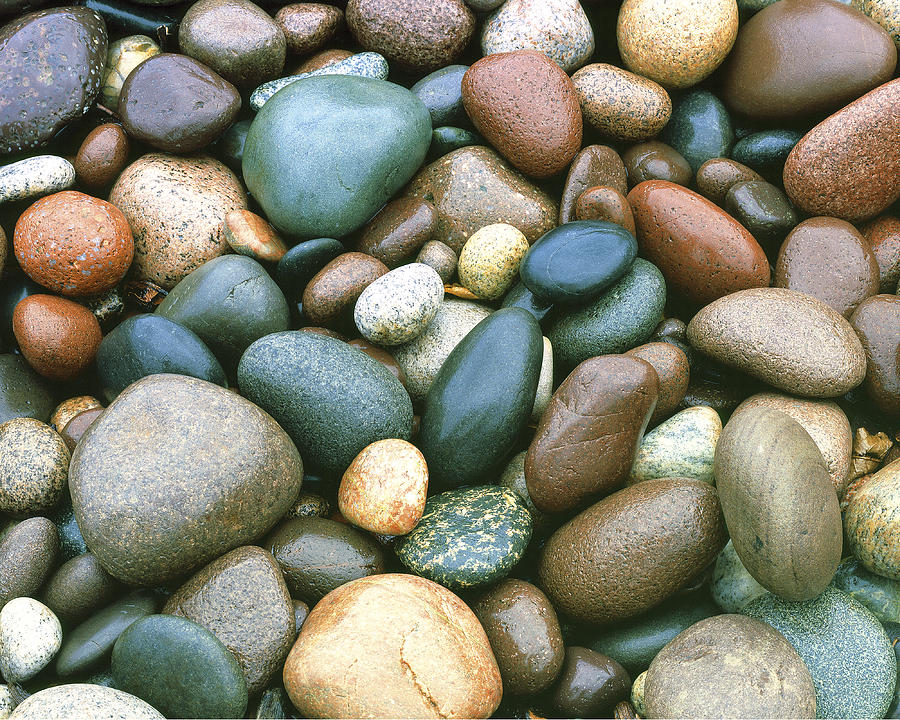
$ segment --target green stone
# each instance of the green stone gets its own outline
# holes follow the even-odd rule
[[[80,530],[69,495],[65,493],[63,501],[48,518],[56,525],[60,540],[60,554],[59,559],[60,565],[77,556],[87,553],[88,549]]]
[[[411,88],[411,92],[421,100],[429,112],[432,122],[435,127],[469,122],[463,103],[461,85],[463,76],[468,69],[467,65],[448,65],[429,74],[414,84]]]
[[[696,90],[685,94],[674,106],[671,118],[661,136],[662,141],[670,145],[686,159],[695,173],[703,163],[712,158],[727,157],[734,140],[734,134],[730,117],[724,105],[716,96],[705,90]]]
[[[462,128],[451,126],[441,126],[435,128],[432,133],[432,137],[428,155],[429,163],[455,150],[469,146],[482,145],[486,142],[483,137],[472,131]]]
[[[895,652],[895,656],[898,661],[898,666],[900,666],[900,624],[892,622],[884,622],[884,628],[887,633]],[[900,718],[900,681],[898,681],[892,701],[885,717],[893,719]]]
[[[565,308],[551,321],[546,333],[554,349],[554,361],[558,360],[560,369],[567,373],[584,360],[600,355],[622,353],[645,342],[662,318],[666,295],[665,281],[660,271],[651,263],[638,257],[629,270],[619,281],[591,303],[571,309]]]
[[[235,657],[211,632],[193,621],[169,615],[150,615],[132,624],[117,640],[113,649],[111,665],[116,687],[139,697],[170,718],[241,718],[245,714],[248,699],[246,684]]]
[[[840,564],[833,580],[834,586],[846,593],[865,606],[882,622],[900,622],[900,581],[884,577],[871,572],[864,567],[854,558],[849,558]]]
[[[794,146],[801,138],[803,133],[793,130],[776,129],[758,132],[748,135],[737,142],[732,149],[731,158],[757,171],[765,178],[773,183],[780,184],[784,165],[788,155]]]
[[[19,417],[30,417],[46,422],[49,418],[55,406],[54,396],[48,384],[34,372],[21,355],[3,354],[0,358],[0,423]]]
[[[416,528],[402,539],[396,548],[397,554],[403,564],[412,572],[457,591],[479,587],[496,581],[506,576],[522,557],[532,534],[531,515],[517,494],[509,488],[493,486],[477,486],[448,491],[428,499],[423,516]]]
[[[750,232],[757,241],[766,249],[773,251],[777,250],[786,235],[799,221],[798,215],[786,194],[779,188],[772,184],[762,180],[738,182],[729,189],[725,199],[725,210]]]
[[[431,140],[431,119],[425,106],[410,90],[386,81],[363,77],[330,75],[306,78],[279,91],[262,107],[250,126],[243,152],[243,176],[247,186],[275,227],[297,238],[333,237],[339,238],[359,228],[412,177],[424,159]]]

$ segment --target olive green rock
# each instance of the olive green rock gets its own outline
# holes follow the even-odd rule
[[[35,373],[21,355],[3,354],[0,357],[0,423],[19,417],[31,417],[46,422],[49,418],[55,406],[53,394],[47,383]]]
[[[285,87],[264,104],[251,125],[244,147],[242,167],[245,183],[275,227],[297,238],[331,237],[339,238],[359,228],[414,175],[426,155],[431,139],[431,120],[425,105],[407,89],[387,81],[344,75],[311,77]]]
[[[241,718],[246,710],[248,698],[246,684],[235,657],[210,631],[187,619],[168,615],[151,615],[132,624],[117,640],[112,653],[111,666],[116,687],[139,697],[170,718]]]

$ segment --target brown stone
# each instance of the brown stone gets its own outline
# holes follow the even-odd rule
[[[446,244],[437,240],[432,240],[425,243],[414,261],[432,267],[438,274],[446,285],[452,280],[456,273],[458,262],[457,254]]]
[[[287,47],[292,53],[304,54],[316,52],[327,44],[344,24],[344,12],[333,5],[318,3],[294,3],[282,7],[276,14],[274,20],[282,30],[287,42]]]
[[[611,187],[625,196],[628,190],[626,169],[620,156],[614,149],[604,145],[589,145],[580,151],[571,163],[563,189],[559,212],[559,224],[565,224],[575,219],[575,209],[577,200],[583,192],[592,187],[602,186]]]
[[[780,249],[775,267],[773,286],[797,290],[818,298],[845,316],[849,316],[860,302],[878,292],[880,281],[879,268],[870,244],[850,223],[830,217],[815,217],[800,223],[788,235]]]
[[[851,485],[845,498],[847,505],[844,516],[844,527],[850,551],[867,569],[884,577],[900,581],[900,556],[898,540],[898,528],[900,524],[900,461],[894,461],[868,477],[865,482]]]
[[[228,128],[241,106],[241,98],[237,88],[203,64],[185,55],[170,53],[164,53],[154,56],[137,66],[128,76],[121,91],[118,108],[120,118],[130,136],[166,152],[184,154],[201,149],[214,140]]]
[[[575,220],[605,220],[620,225],[628,230],[633,235],[637,234],[632,211],[625,196],[615,188],[604,186],[595,186],[586,190],[579,196],[575,206]]]
[[[305,288],[302,299],[304,314],[311,322],[326,326],[337,322],[348,313],[352,313],[355,302],[366,287],[389,271],[388,267],[378,259],[360,252],[349,252],[340,255],[323,267],[310,281]]]
[[[301,331],[310,332],[327,336],[343,342],[348,342],[347,337],[336,331],[327,328],[314,326],[305,326],[298,329]]]
[[[17,523],[0,536],[0,606],[17,597],[33,597],[44,583],[50,572],[55,568],[60,549],[58,529],[48,518],[38,516],[29,518]]]
[[[752,235],[724,211],[700,195],[677,184],[664,181],[647,181],[635,187],[627,197],[634,213],[640,255],[658,266],[666,279],[667,287],[692,303],[703,305],[738,290],[769,286],[769,265],[764,252]]]
[[[373,344],[369,341],[363,338],[356,338],[349,341],[350,345],[355,347],[371,357],[377,360],[389,370],[405,387],[406,385],[406,378],[405,374],[400,366],[388,350]]]
[[[301,74],[318,70],[337,63],[353,55],[351,51],[339,49],[328,49],[315,54],[305,60],[294,70],[292,74]]]
[[[502,679],[483,628],[466,604],[446,588],[423,578],[398,573],[356,580],[339,588],[317,604],[307,619],[284,667],[284,685],[294,705],[306,717],[347,717],[488,718],[498,706],[502,695]]]
[[[406,0],[401,3],[390,0],[349,0],[346,9],[346,22],[362,48],[382,54],[392,66],[420,74],[424,74],[453,63],[466,47],[475,28],[475,16],[462,0]]]
[[[111,601],[122,586],[103,569],[95,555],[88,552],[73,558],[62,565],[49,579],[41,599],[60,619],[67,621],[79,620]]]
[[[556,613],[546,594],[530,583],[516,579],[505,579],[482,595],[471,607],[486,632],[499,667],[505,695],[530,696],[542,692],[552,684],[562,668],[564,657],[564,641]]]
[[[656,372],[659,382],[659,388],[656,406],[650,419],[650,425],[654,426],[673,413],[683,400],[688,388],[690,377],[690,366],[687,356],[683,350],[674,344],[663,342],[649,342],[625,352],[625,354],[640,358],[652,365]]]
[[[168,600],[161,612],[186,618],[200,624],[214,634],[236,657],[251,694],[261,691],[282,665],[296,636],[294,608],[282,575],[271,553],[255,546],[245,546],[234,549],[203,568],[177,590]]]
[[[555,711],[564,717],[573,718],[598,717],[610,717],[612,708],[619,702],[630,697],[631,679],[627,671],[615,660],[603,654],[587,648],[576,646],[570,646],[565,649],[565,663],[558,680],[551,694],[551,702]]]
[[[50,416],[49,423],[53,429],[60,433],[69,421],[77,415],[82,412],[89,409],[102,407],[102,404],[94,396],[84,395],[69,398],[58,405]]]
[[[801,116],[834,111],[892,78],[898,54],[889,35],[879,25],[848,5],[824,0],[788,0],[763,8],[743,25],[722,72],[722,98],[731,110],[755,119],[777,122]]]
[[[23,270],[37,283],[57,293],[78,297],[97,294],[114,287],[129,269],[134,253],[134,242],[126,217],[115,204],[75,191],[63,191],[38,200],[21,215],[16,223],[13,241],[16,257]]]
[[[656,404],[659,382],[652,364],[638,358],[621,355],[608,355],[588,359],[577,366],[556,391],[542,416],[526,455],[525,472],[528,491],[536,507],[545,511],[570,511],[589,498],[608,494],[621,486],[627,478],[638,447]]]
[[[811,129],[791,150],[783,170],[784,188],[791,201],[801,210],[809,214],[841,218],[853,222],[868,219],[882,212],[900,196],[900,113],[895,112],[900,102],[900,80],[894,80],[875,89],[840,110]]]
[[[480,133],[517,168],[527,175],[542,178],[557,174],[567,166],[580,148],[582,136],[581,112],[574,86],[564,71],[544,54],[533,50],[518,50],[513,52],[492,54],[477,61],[464,74],[462,82],[462,98],[467,113]]]
[[[409,261],[424,244],[429,241],[437,226],[437,211],[431,203],[420,198],[407,198],[394,199],[387,203],[378,214],[364,226],[355,245],[357,251],[371,255],[384,263],[388,268],[393,269]]]
[[[18,417],[0,424],[0,512],[17,517],[26,517],[47,513],[57,505],[65,492],[70,453],[56,432],[46,424],[34,418]]]
[[[895,415],[900,414],[900,296],[883,294],[871,297],[861,303],[849,319],[860,338],[865,351],[867,368],[863,388],[878,410]]]
[[[880,273],[879,293],[892,293],[896,290],[900,276],[900,219],[889,215],[884,215],[868,222],[859,229],[871,245]]]
[[[703,481],[683,478],[646,480],[621,490],[595,504],[558,529],[544,546],[539,562],[541,584],[556,608],[583,622],[602,624],[618,622],[637,615],[657,605],[700,574],[726,545],[727,535],[715,487]]]
[[[223,234],[227,243],[236,253],[248,256],[260,261],[277,263],[287,251],[287,246],[271,225],[263,218],[248,210],[232,210],[225,216],[223,230]]]
[[[56,380],[69,380],[75,378],[93,361],[102,339],[99,323],[89,309],[70,300],[50,295],[37,294],[28,296],[18,303],[13,314],[13,331],[22,353],[31,366],[42,376]]]
[[[126,133],[118,123],[106,123],[93,129],[81,144],[73,163],[78,181],[88,187],[100,189],[112,183],[125,166],[130,146]]]
[[[71,419],[60,432],[60,434],[70,451],[74,449],[80,439],[94,421],[101,415],[104,410],[101,406],[83,411]]]
[[[631,146],[621,156],[626,169],[629,187],[633,187],[646,180],[662,180],[685,186],[690,183],[693,175],[690,165],[684,157],[670,146],[658,141],[649,141]]]
[[[760,181],[764,178],[754,170],[742,164],[727,158],[712,158],[701,165],[696,174],[696,181],[698,192],[705,197],[720,206],[724,203],[726,195],[732,186],[740,182],[749,181]]]

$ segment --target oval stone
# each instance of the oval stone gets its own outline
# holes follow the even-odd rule
[[[54,524],[48,518],[37,516],[16,523],[0,532],[0,607],[16,597],[35,596],[56,564],[59,553],[59,534]]]
[[[651,417],[649,427],[653,427],[669,416],[679,407],[687,391],[690,375],[690,363],[687,355],[681,347],[673,343],[656,341],[643,344],[624,353],[643,359],[652,365],[656,371],[659,381],[659,389],[656,406]]]
[[[323,326],[341,326],[352,313],[355,303],[366,287],[389,271],[386,265],[376,258],[361,252],[342,252],[318,271],[307,283],[302,296],[302,307],[305,317],[313,323]]]
[[[867,367],[866,374],[862,387],[868,397],[877,409],[894,416],[900,415],[900,299],[895,295],[876,295],[863,301],[850,318],[850,322],[859,336],[865,350]]]
[[[900,580],[900,496],[900,460],[896,460],[878,471],[859,487],[849,500],[844,517],[844,527],[849,547],[855,557],[869,570],[895,580]]]
[[[628,189],[626,169],[620,156],[614,149],[605,145],[592,144],[585,147],[577,154],[570,165],[564,185],[559,209],[558,224],[564,224],[575,219],[576,202],[581,195],[591,187],[602,186],[610,187],[625,195]],[[538,238],[529,238],[532,243]]]
[[[646,435],[638,448],[629,478],[630,484],[655,478],[670,477],[687,477],[714,484],[713,466],[715,450],[722,427],[721,419],[716,411],[709,407],[699,406],[685,409],[663,422]]]
[[[665,143],[655,140],[651,140],[633,145],[622,153],[622,160],[626,168],[629,186],[632,187],[649,180],[660,180],[686,186],[691,182],[693,173],[690,164],[679,152]]]
[[[568,646],[565,651],[565,660],[562,670],[552,691],[551,702],[554,709],[564,717],[604,717],[611,714],[614,706],[630,696],[631,679],[626,670],[614,659],[587,648],[576,646]]]
[[[731,120],[723,103],[713,94],[705,90],[695,90],[682,96],[675,105],[670,119],[660,136],[663,142],[667,143],[687,160],[695,174],[707,160],[729,156],[734,137]]]
[[[125,165],[130,148],[128,138],[122,126],[116,123],[106,123],[93,129],[81,144],[73,164],[79,182],[91,188],[102,189],[114,181]]]
[[[49,608],[35,599],[27,597],[18,597],[7,602],[0,611],[0,672],[5,680],[10,683],[20,684],[34,677],[49,664],[58,651],[62,641],[62,628],[59,620]]]
[[[696,181],[698,192],[722,207],[730,188],[740,182],[763,181],[762,176],[754,170],[747,166],[727,158],[715,158],[705,161],[696,172]]]
[[[736,182],[728,189],[724,202],[725,210],[748,230],[761,245],[768,249],[778,246],[788,232],[798,224],[799,216],[784,192],[773,184],[761,180]]]
[[[74,558],[63,564],[48,580],[42,594],[42,601],[63,621],[79,620],[109,601],[120,591],[121,585],[104,570],[96,557],[91,553],[85,553]]]
[[[890,215],[883,215],[863,225],[860,230],[871,244],[880,272],[880,293],[890,293],[894,291],[900,278],[900,219]]]
[[[366,224],[354,246],[359,251],[374,256],[391,269],[399,267],[411,258],[433,235],[437,221],[437,211],[430,202],[417,198],[398,198],[389,202]]]
[[[345,248],[338,240],[331,238],[316,238],[298,244],[288,250],[278,263],[275,273],[275,279],[290,302],[295,302],[301,298],[308,283],[322,268],[337,257],[345,252]]]
[[[30,696],[15,708],[10,718],[17,720],[40,720],[47,717],[62,716],[73,717],[77,715],[93,720],[102,718],[125,717],[135,720],[163,720],[164,716],[150,705],[134,695],[112,688],[90,683],[57,685],[42,690]]]

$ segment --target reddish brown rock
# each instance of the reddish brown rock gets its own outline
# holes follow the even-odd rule
[[[16,224],[13,241],[16,257],[23,270],[40,285],[64,295],[78,297],[97,294],[114,287],[129,269],[134,253],[134,244],[131,231],[124,215],[117,207],[103,200],[75,191],[63,191],[38,200],[21,215]]]
[[[437,212],[433,204],[420,198],[399,198],[388,202],[377,215],[368,222],[361,232],[355,248],[360,252],[368,254],[380,260],[389,268],[393,269],[410,260],[425,243],[429,241],[437,226]]]
[[[662,180],[685,186],[689,184],[693,176],[691,166],[683,156],[667,144],[657,141],[650,141],[636,144],[627,149],[621,156],[626,168],[629,186],[633,187],[646,180]]]
[[[563,511],[573,509],[590,497],[608,494],[622,485],[627,478],[641,439],[656,405],[659,381],[651,364],[639,358],[617,355],[607,355],[588,359],[577,366],[556,391],[542,417],[525,457],[525,476],[529,494],[536,507],[545,511]]]
[[[575,220],[605,220],[620,225],[628,230],[633,236],[636,232],[635,225],[632,211],[625,196],[615,188],[599,186],[588,189],[579,196],[575,208]]]
[[[302,62],[291,74],[301,74],[318,70],[337,63],[353,55],[351,51],[339,49],[328,49],[315,54]]]
[[[102,188],[113,182],[125,166],[129,150],[129,143],[126,133],[118,123],[106,123],[93,129],[81,144],[73,163],[78,181],[85,186],[93,188]]]
[[[347,343],[358,349],[378,361],[388,369],[405,387],[406,385],[406,375],[391,353],[382,347],[373,344],[369,341],[363,338],[356,338],[351,340]],[[333,335],[336,333],[329,333]]]
[[[583,192],[592,187],[602,186],[611,187],[625,196],[628,190],[626,169],[620,156],[614,149],[604,145],[589,145],[580,151],[575,157],[570,166],[563,190],[559,214],[559,224],[564,224],[575,219],[575,209],[577,200]]]
[[[879,267],[880,281],[879,293],[892,293],[896,290],[900,276],[900,219],[889,215],[884,215],[867,223],[860,228],[861,232],[871,245],[877,263]]]
[[[665,342],[650,342],[627,351],[625,354],[640,358],[651,364],[656,371],[659,382],[657,403],[650,420],[650,426],[655,425],[672,414],[683,400],[688,388],[690,377],[690,364],[684,351],[676,345]]]
[[[635,187],[627,197],[634,213],[640,254],[658,267],[665,277],[669,288],[696,305],[705,305],[725,295],[748,288],[767,287],[769,283],[769,265],[763,250],[748,231],[730,216],[704,197],[675,183],[663,181],[646,181]]]
[[[632,683],[628,672],[615,660],[601,653],[580,646],[568,646],[565,653],[565,663],[551,695],[551,702],[555,711],[562,717],[582,718],[587,717],[609,717],[615,704],[630,697]]]
[[[783,177],[785,191],[796,207],[809,214],[841,218],[853,222],[868,219],[880,213],[900,197],[900,105],[900,79],[884,84],[843,108],[814,127],[794,146],[785,163]]]
[[[574,86],[564,71],[544,54],[534,50],[519,50],[490,55],[474,63],[463,76],[462,97],[466,111],[480,133],[516,167],[525,174],[542,178],[557,174],[567,166],[580,148],[582,136],[582,115]]]
[[[287,47],[290,52],[304,54],[315,52],[326,45],[343,25],[344,15],[340,9],[331,5],[319,3],[294,3],[282,7],[274,17],[275,23],[283,30],[287,43]]]
[[[77,376],[93,361],[102,338],[100,327],[94,315],[85,307],[70,300],[51,295],[35,294],[25,298],[17,304],[13,314],[13,331],[22,352],[28,362],[40,375],[55,380],[70,380]]]
[[[319,271],[310,281],[304,290],[302,301],[304,313],[311,323],[325,326],[335,323],[348,311],[352,313],[354,304],[364,289],[378,278],[387,273],[390,269],[379,260],[369,255],[357,252],[349,252],[338,256]]]
[[[58,405],[53,411],[50,417],[49,423],[54,430],[61,433],[67,424],[77,415],[85,411],[90,409],[103,407],[99,400],[92,396],[85,395],[68,398]]]
[[[72,418],[64,427],[59,433],[71,452],[75,447],[83,435],[96,419],[101,415],[105,408],[101,407],[95,407],[79,413]]]
[[[889,35],[876,23],[847,5],[827,0],[787,0],[764,8],[743,25],[722,72],[722,99],[734,111],[753,118],[775,122],[806,115],[833,111],[892,78],[898,54]]]
[[[861,301],[878,292],[880,280],[879,269],[869,242],[848,222],[829,217],[815,217],[800,223],[788,235],[780,249],[775,267],[774,286],[797,290],[818,298],[845,316],[849,316]]]
[[[696,174],[696,182],[698,190],[701,194],[718,205],[722,206],[731,187],[740,182],[749,181],[760,181],[764,178],[754,170],[742,164],[727,158],[712,158],[701,165]]]
[[[850,322],[861,339],[866,357],[866,376],[862,386],[871,400],[880,411],[896,415],[900,413],[900,298],[895,295],[876,295],[862,302],[850,318]]]

